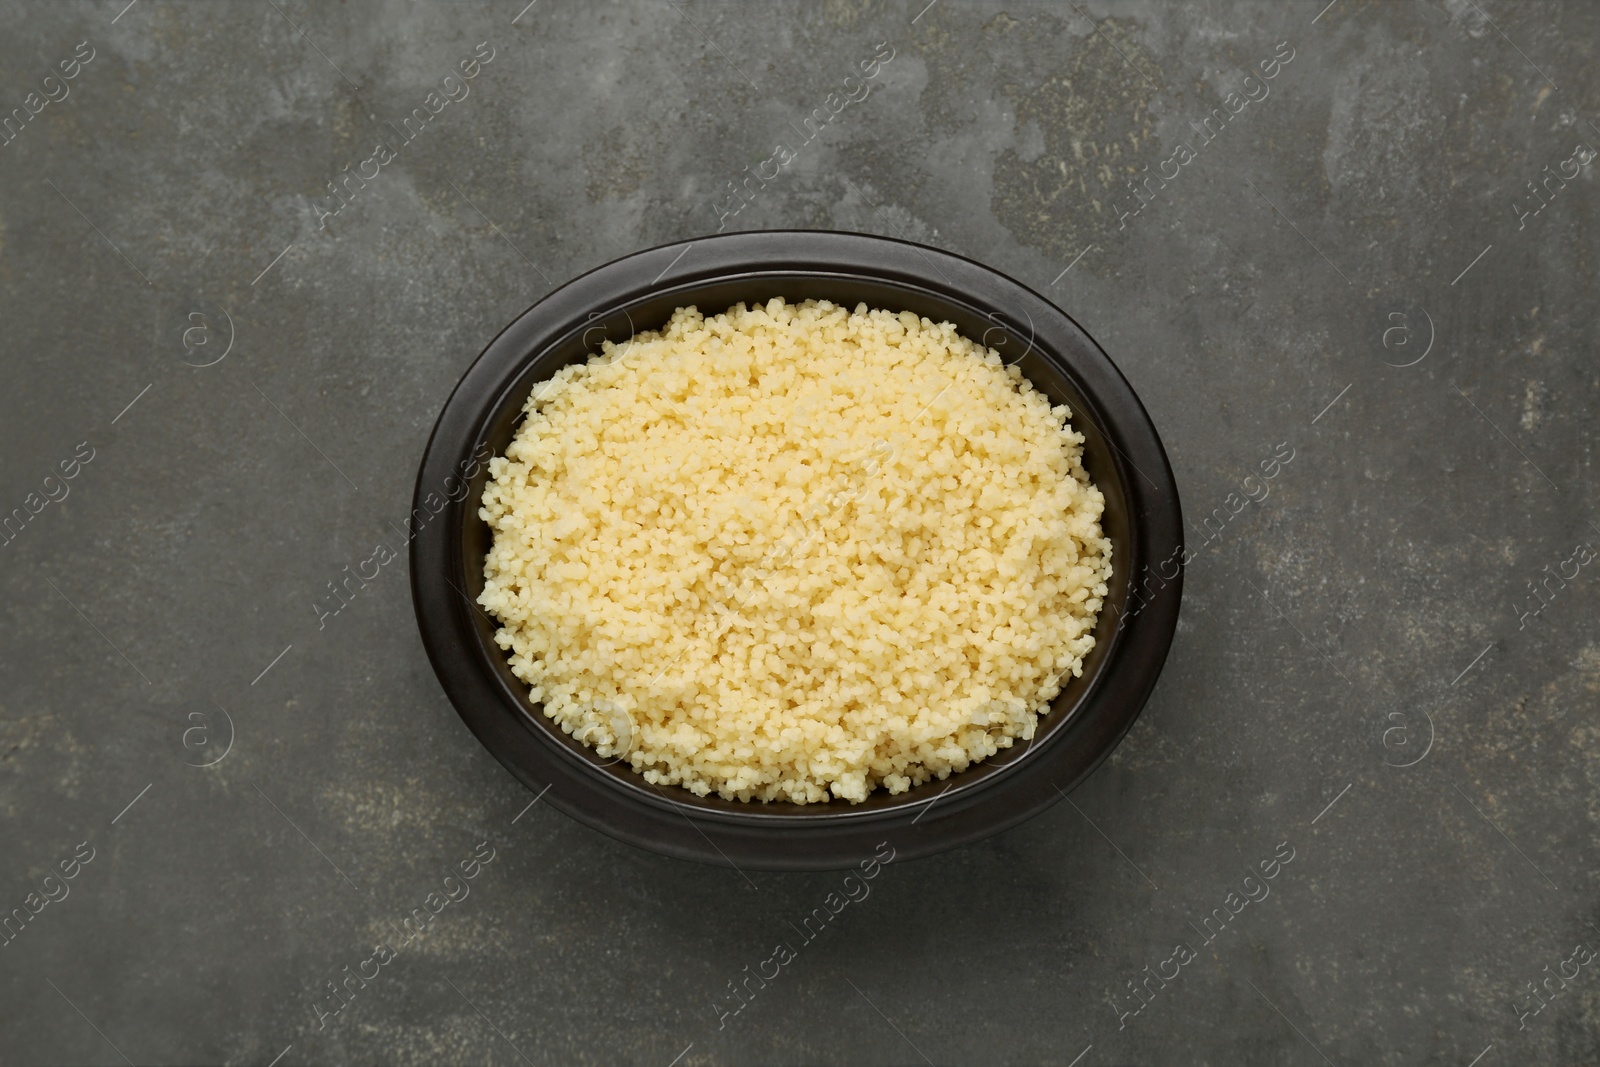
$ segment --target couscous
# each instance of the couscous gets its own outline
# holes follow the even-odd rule
[[[479,603],[501,623],[496,639],[546,717],[604,757],[624,761],[651,782],[748,801],[861,801],[879,786],[892,794],[963,769],[1032,734],[1065,675],[1080,673],[1111,573],[1111,545],[1099,525],[1104,500],[1081,464],[1082,435],[1017,370],[949,325],[901,312],[777,300],[706,317],[692,307],[536,387],[505,455],[492,459],[480,514],[494,532]]]

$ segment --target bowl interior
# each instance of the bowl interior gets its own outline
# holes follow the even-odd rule
[[[851,309],[858,304],[895,311],[907,310],[936,322],[951,321],[963,335],[994,349],[1054,403],[1070,406],[1072,427],[1084,435],[1083,465],[1105,498],[1102,529],[1113,545],[1113,573],[1095,631],[1096,644],[1084,661],[1081,677],[1066,679],[1049,712],[1041,717],[1035,735],[942,780],[934,779],[893,797],[880,789],[858,804],[837,800],[807,805],[700,797],[681,787],[654,787],[624,762],[605,758],[560,730],[529,697],[527,684],[516,678],[492,636],[499,625],[479,608],[471,613],[478,652],[519,710],[526,727],[620,791],[659,802],[662,797],[709,812],[763,820],[840,819],[925,803],[950,789],[973,789],[1050,745],[1091,691],[1124,631],[1117,623],[1129,605],[1133,516],[1114,444],[1101,430],[1107,423],[1075,381],[1063,354],[1045,350],[1028,321],[1012,322],[998,314],[904,282],[871,277],[766,271],[659,289],[638,300],[592,315],[588,323],[527,356],[525,366],[490,407],[475,437],[479,455],[502,455],[521,420],[523,406],[534,387],[568,364],[585,361],[599,352],[603,340],[620,343],[640,331],[661,328],[676,308],[693,305],[709,316],[741,302],[754,305],[779,296],[791,303],[821,298]],[[477,513],[487,475],[486,464],[468,481],[453,582],[474,601],[485,585],[484,563],[493,533]]]

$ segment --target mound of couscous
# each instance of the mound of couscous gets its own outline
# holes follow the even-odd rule
[[[1032,734],[1066,672],[1080,673],[1111,573],[1111,545],[1100,528],[1103,499],[1080,464],[1081,436],[1018,372],[947,324],[889,311],[777,300],[708,317],[680,308],[660,331],[645,332],[537,385],[506,455],[492,459],[480,514],[494,532],[479,603],[503,624],[496,638],[545,716],[604,756],[623,759],[649,781],[742,800],[861,801],[878,785],[894,793],[965,768]]]

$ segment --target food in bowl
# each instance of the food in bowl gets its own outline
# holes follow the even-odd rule
[[[660,330],[641,332],[534,387],[506,453],[491,459],[480,514],[493,532],[479,603],[501,624],[495,639],[545,716],[603,757],[623,760],[649,782],[742,801],[860,802],[878,787],[893,794],[964,769],[1033,734],[1066,674],[1080,674],[1111,574],[1111,545],[1099,525],[1104,499],[1086,473],[1068,408],[1053,405],[994,351],[915,313],[776,299],[706,317],[693,307],[679,308]]]

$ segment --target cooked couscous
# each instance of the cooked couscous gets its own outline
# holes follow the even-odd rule
[[[547,718],[606,757],[624,760],[649,781],[742,800],[859,802],[880,785],[892,794],[963,769],[1032,734],[1065,673],[1079,674],[1111,574],[1111,545],[1099,525],[1104,500],[1080,463],[1082,437],[1020,373],[946,323],[888,311],[776,300],[707,317],[692,307],[536,387],[506,455],[492,459],[480,514],[494,532],[479,603],[502,623],[496,639]]]

